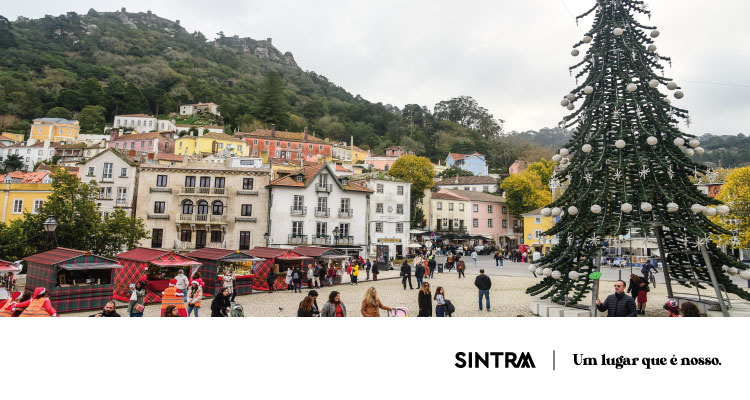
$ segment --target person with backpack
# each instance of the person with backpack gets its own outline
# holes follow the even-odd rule
[[[421,287],[425,274],[425,268],[423,264],[422,263],[418,263],[415,267],[415,274],[417,285],[417,287]]]
[[[300,292],[301,294],[301,289],[302,273],[298,265],[293,270],[291,275],[294,291],[294,293]]]
[[[352,272],[351,274],[352,280],[352,284],[357,286],[358,280],[360,266],[359,265],[355,263],[351,268],[352,268]]]
[[[228,317],[231,304],[230,297],[230,293],[228,288],[222,288],[217,294],[213,300],[211,306],[211,317]]]
[[[321,268],[320,264],[316,263],[313,269],[313,284],[314,288],[319,288],[320,286],[320,278]]]
[[[378,280],[377,277],[379,273],[379,267],[377,262],[375,263],[373,263],[371,268],[372,270],[373,277],[373,281],[377,281]]]
[[[327,272],[327,277],[328,285],[331,286],[333,285],[333,279],[336,274],[336,270],[332,264],[330,265],[329,266]]]
[[[292,268],[288,268],[286,274],[285,282],[287,286],[287,290],[290,292],[291,292],[293,284],[293,280],[292,273],[293,275],[293,270]]]
[[[436,265],[437,264],[434,258],[434,254],[433,256],[431,256],[428,262],[429,272],[429,277],[431,280],[434,276]]]

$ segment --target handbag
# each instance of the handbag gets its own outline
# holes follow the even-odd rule
[[[143,313],[145,308],[143,304],[135,304],[133,308],[135,311],[139,313]]]

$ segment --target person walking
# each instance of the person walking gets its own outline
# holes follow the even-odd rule
[[[187,297],[186,295],[176,287],[177,283],[177,279],[172,279],[169,283],[169,287],[162,292],[161,305],[161,314],[163,315],[167,307],[171,305],[175,305],[181,317],[187,317],[187,313],[185,305],[182,299]]]
[[[300,292],[301,294],[301,289],[302,273],[299,267],[300,266],[296,266],[292,272],[292,281],[293,285],[294,293]]]
[[[293,277],[292,279],[293,270],[292,268],[288,268],[286,273],[285,284],[286,282],[288,292],[291,292],[292,288]]]
[[[357,264],[355,263],[352,267],[352,284],[357,286],[359,273],[360,268],[359,264]]]
[[[311,290],[313,289],[313,281],[315,273],[312,264],[308,264],[307,269],[307,273],[306,273],[308,289]]]
[[[482,311],[482,298],[485,297],[485,302],[486,308],[489,313],[490,309],[490,299],[489,292],[491,288],[492,284],[490,277],[486,275],[484,269],[480,269],[480,273],[475,279],[475,286],[478,289],[479,311]]]
[[[420,263],[415,266],[415,275],[416,279],[417,287],[421,287],[425,274],[425,269],[424,264]]]
[[[230,268],[226,267],[222,280],[222,287],[228,289],[230,294],[230,301],[234,301],[235,292],[234,289],[234,284],[235,282],[234,275]]]
[[[402,277],[402,284],[404,288],[405,291],[406,287],[406,283],[408,279],[409,289],[413,289],[411,277],[411,267],[405,258],[404,261],[401,267],[400,274]]]
[[[615,282],[615,293],[610,295],[602,303],[597,297],[596,301],[597,309],[602,312],[607,311],[607,317],[635,317],[638,315],[635,303],[632,297],[628,296],[625,292],[626,285],[624,281],[619,280]]]
[[[179,269],[176,277],[174,278],[177,282],[175,286],[183,295],[182,301],[185,302],[187,299],[187,291],[189,283],[189,280],[182,269]]]
[[[321,279],[320,278],[322,269],[323,269],[321,265],[316,263],[316,264],[313,270],[313,285],[315,289],[320,288]]]
[[[199,310],[201,306],[202,302],[203,289],[202,288],[197,281],[193,281],[189,290],[188,303],[187,310],[188,318],[194,309],[195,313],[195,317],[199,317]]]
[[[434,276],[435,271],[437,264],[434,258],[434,256],[431,256],[428,262],[429,272],[429,277],[431,280]]]
[[[370,278],[370,273],[372,265],[369,259],[367,259],[365,263],[366,278],[369,282]]]
[[[428,282],[423,282],[420,288],[418,295],[418,302],[419,310],[418,317],[432,317],[432,296],[430,290],[430,286]]]
[[[477,265],[477,259],[478,255],[476,251],[477,250],[472,250],[471,256],[473,260],[473,266],[476,267]]]
[[[499,250],[496,250],[494,254],[494,258],[496,262],[496,266],[499,266],[500,252]]]
[[[465,263],[463,259],[459,259],[457,267],[458,274],[458,278],[464,277],[465,279]]]
[[[130,317],[142,317],[145,309],[145,298],[146,294],[145,283],[144,281],[139,281],[131,287],[131,294],[130,299],[128,303],[127,312]]]
[[[341,302],[340,297],[340,293],[337,291],[332,291],[329,296],[328,302],[324,305],[320,315],[322,317],[346,317],[346,309],[345,305]]]
[[[373,263],[371,268],[373,276],[373,281],[377,281],[378,280],[377,277],[379,273],[379,267],[377,262],[376,262],[374,263]]]
[[[639,277],[634,274],[630,274],[630,283],[627,292],[630,293],[633,298],[637,300],[638,314],[645,314],[645,309],[647,301],[647,292],[649,291],[648,282],[645,277],[643,278]]]
[[[380,300],[374,287],[370,287],[366,292],[363,299],[361,307],[361,313],[363,317],[380,317],[380,309],[388,311],[392,311],[392,308],[383,305]]]
[[[332,286],[333,279],[336,274],[336,269],[331,265],[330,264],[327,270],[327,277],[328,285],[331,286]]]
[[[306,296],[299,305],[297,313],[297,317],[314,317],[313,310],[313,304],[314,300],[311,296]]]
[[[438,286],[435,293],[434,298],[436,304],[435,313],[436,317],[445,317],[445,293],[443,287]]]
[[[266,280],[269,289],[269,293],[273,293],[274,291],[274,285],[276,280],[276,276],[275,269],[278,268],[278,265],[273,265],[270,269],[267,275]]]
[[[230,293],[228,288],[222,288],[217,294],[213,300],[211,304],[211,317],[229,317],[229,310],[231,306]]]

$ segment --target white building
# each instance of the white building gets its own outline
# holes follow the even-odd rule
[[[388,253],[390,257],[396,257],[404,255],[408,252],[408,247],[410,235],[410,189],[411,183],[401,181],[380,172],[353,176],[352,181],[360,184],[372,190],[369,203],[369,220],[367,221],[369,229],[369,246],[368,251],[370,256],[374,258],[378,245],[389,247]]]
[[[443,189],[465,190],[470,191],[485,192],[494,193],[498,191],[498,180],[490,176],[457,176],[455,177],[447,178],[437,182],[435,184],[438,188]]]
[[[363,255],[367,248],[368,242],[367,222],[368,218],[368,198],[372,190],[350,181],[348,177],[338,178],[328,164],[319,164],[303,168],[270,183],[269,208],[269,246],[292,246],[308,244],[337,248],[350,254]]]
[[[198,136],[202,136],[206,133],[212,132],[213,133],[225,133],[224,126],[220,126],[206,125],[207,126],[199,125],[180,124],[174,125],[173,123],[173,131],[177,132],[178,134],[183,133],[189,133],[190,129],[194,128],[198,131]]]
[[[180,115],[193,115],[200,111],[208,112],[215,115],[220,115],[217,104],[209,102],[210,103],[204,103],[190,104],[180,105]]]
[[[35,165],[40,162],[46,162],[50,160],[54,157],[56,150],[56,146],[60,143],[54,142],[50,143],[48,139],[43,142],[39,142],[32,139],[27,142],[21,142],[4,147],[0,147],[0,162],[5,161],[9,155],[13,154],[20,156],[24,163],[23,169],[29,172],[33,171]]]
[[[110,148],[80,164],[79,177],[83,183],[94,182],[99,186],[99,194],[96,201],[100,206],[100,211],[104,216],[118,209],[122,209],[131,217],[135,215],[137,192],[137,164],[130,160],[114,148]]]
[[[113,128],[127,129],[131,129],[136,132],[141,133],[154,131],[167,132],[176,132],[176,126],[174,122],[169,120],[159,120],[154,116],[143,114],[132,114],[128,115],[115,115]]]

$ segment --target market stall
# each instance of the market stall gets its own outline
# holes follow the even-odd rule
[[[267,279],[268,274],[271,269],[275,269],[276,277],[274,284],[274,290],[282,289],[286,289],[285,277],[288,269],[297,266],[301,267],[313,261],[312,257],[303,256],[290,249],[263,247],[257,247],[244,252],[250,256],[264,259],[266,261],[258,262],[254,270],[256,276],[254,282],[253,289],[258,290],[269,290]],[[278,264],[278,269],[274,268]]]
[[[299,246],[292,250],[303,256],[310,257],[314,260],[313,264],[317,263],[322,265],[331,266],[335,268],[337,272],[333,280],[334,285],[341,283],[343,273],[343,261],[350,257],[335,249],[326,247],[306,246]],[[306,276],[302,284],[306,284],[307,281]]]
[[[169,285],[169,281],[178,275],[178,269],[183,269],[184,273],[190,277],[199,270],[201,263],[191,258],[168,251],[148,248],[138,248],[119,254],[116,257],[123,268],[119,269],[115,274],[114,281],[114,298],[125,302],[129,301],[129,285],[142,280],[146,282],[146,303],[157,303],[161,301],[161,294]]]
[[[27,273],[25,291],[30,294],[36,287],[43,287],[47,290],[51,301],[58,312],[64,312],[102,308],[106,302],[112,299],[113,285],[113,277],[116,271],[122,270],[122,266],[117,261],[82,251],[64,248],[57,248],[52,250],[27,257],[23,259],[27,264]]]
[[[15,277],[22,269],[22,265],[18,262],[15,263],[3,260],[0,260],[0,301],[9,298],[11,293],[15,290]]]
[[[186,256],[191,257],[202,264],[201,271],[202,278],[205,284],[203,292],[205,296],[213,296],[222,286],[222,281],[224,273],[229,269],[233,271],[235,278],[235,289],[238,295],[243,295],[252,293],[254,282],[257,276],[254,271],[265,259],[251,256],[246,251],[211,248],[207,247],[186,254]]]

